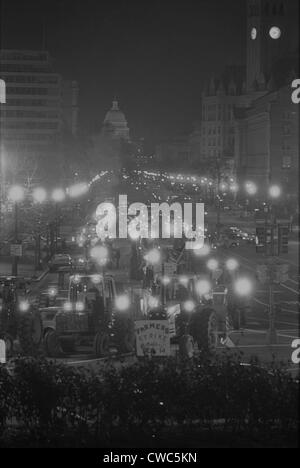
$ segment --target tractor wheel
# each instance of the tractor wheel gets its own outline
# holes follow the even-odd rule
[[[42,323],[40,315],[37,311],[29,311],[21,316],[19,320],[18,332],[19,342],[22,350],[24,354],[28,355],[32,355],[36,353],[38,349],[42,339],[43,329]]]
[[[192,358],[194,354],[194,341],[192,336],[190,335],[183,335],[180,337],[179,344],[179,353],[182,358]]]
[[[63,352],[67,354],[73,353],[76,352],[76,343],[74,339],[61,339],[60,341],[60,345]]]
[[[44,346],[46,354],[46,356],[55,358],[61,356],[62,354],[62,350],[60,344],[60,342],[57,334],[55,330],[51,329],[47,330],[45,335],[44,338]]]
[[[97,332],[94,339],[93,347],[95,356],[98,358],[104,357],[108,356],[109,352],[109,344],[110,340],[109,339],[109,335],[105,332]]]
[[[212,350],[216,348],[217,342],[218,322],[216,312],[212,309],[205,309],[203,310],[196,311],[190,324],[189,331],[194,340],[198,345],[199,351],[200,349],[207,350]]]
[[[1,333],[0,336],[0,340],[3,340],[5,343],[5,347],[6,359],[12,357],[13,353],[13,345],[14,341],[12,336],[10,334],[6,333]]]
[[[118,317],[115,324],[115,332],[116,344],[118,349],[120,353],[129,353],[135,351],[135,345],[136,339],[135,341],[134,322],[130,318],[126,317],[122,318]]]

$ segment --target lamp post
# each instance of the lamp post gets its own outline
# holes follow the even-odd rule
[[[41,263],[41,236],[40,221],[38,221],[37,230],[36,229],[35,240],[35,268],[36,270],[40,269]],[[32,195],[34,202],[40,205],[47,200],[47,193],[45,189],[41,187],[36,187],[33,192]],[[40,212],[38,212],[38,216],[40,216]]]
[[[55,230],[54,245],[54,249],[56,253],[57,251],[59,233],[59,226],[60,228],[59,218],[58,205],[65,200],[66,196],[65,191],[60,188],[56,188],[52,193],[52,200],[54,201],[55,205]]]
[[[247,183],[246,181],[245,187],[246,193],[252,197],[256,194],[258,189],[256,184],[254,182],[248,181]],[[249,199],[247,197],[246,202],[246,215],[248,212]]]
[[[14,242],[16,246],[19,242],[18,237],[19,237],[18,226],[18,211],[19,207],[18,204],[24,199],[25,193],[23,187],[19,186],[16,185],[11,187],[8,194],[8,198],[14,203]],[[18,272],[18,261],[19,253],[17,252],[13,252],[12,269],[12,276],[17,276]]]

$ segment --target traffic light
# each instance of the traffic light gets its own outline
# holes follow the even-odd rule
[[[267,235],[265,226],[259,226],[261,227],[256,227],[256,252],[262,254],[262,253],[266,253],[266,233]]]
[[[278,233],[278,254],[284,254],[288,253],[288,242],[289,228],[286,226],[279,226]]]

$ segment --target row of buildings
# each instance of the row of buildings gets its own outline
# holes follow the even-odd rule
[[[77,81],[66,81],[56,70],[53,62],[47,51],[18,50],[0,50],[0,77],[5,84],[6,97],[5,102],[0,103],[0,181],[2,186],[7,182],[20,182],[24,184],[35,184],[41,182],[45,185],[70,177],[70,172],[75,172],[80,165],[78,159],[82,158],[82,165],[86,165],[86,153],[100,152],[94,159],[98,159],[101,167],[101,153],[105,153],[115,160],[120,159],[120,153],[125,145],[136,164],[140,166],[146,164],[143,140],[133,142],[130,138],[129,130],[124,113],[120,110],[117,100],[113,100],[111,109],[109,109],[97,134],[93,135],[83,151],[78,140],[79,88]],[[108,162],[103,158],[103,165]],[[79,147],[82,154],[78,155]]]
[[[225,176],[234,175],[240,180],[255,180],[262,188],[273,182],[279,183],[287,189],[286,193],[297,194],[298,163],[299,155],[299,109],[291,100],[292,89],[291,85],[293,80],[298,74],[299,46],[298,9],[299,5],[297,0],[280,1],[276,0],[247,0],[247,18],[246,22],[247,48],[246,66],[228,66],[221,76],[212,77],[202,95],[202,101],[200,121],[189,135],[179,136],[159,144],[156,151],[157,158],[162,163],[168,160],[168,165],[182,165],[183,160],[195,168],[210,168],[213,172],[216,165],[220,165]]]
[[[254,179],[263,187],[272,182],[281,183],[292,193],[297,193],[298,155],[299,150],[298,129],[298,108],[291,100],[291,82],[298,74],[299,42],[297,22],[298,14],[298,0],[247,0],[247,15],[246,24],[247,46],[246,66],[228,66],[220,76],[213,76],[202,93],[201,114],[190,135],[177,136],[158,145],[155,152],[156,165],[171,168],[188,167],[198,172],[220,169],[224,176],[235,177],[240,180]],[[78,85],[76,81],[66,81],[56,72],[48,53],[44,51],[1,50],[0,55],[0,76],[6,83],[6,104],[0,104],[1,171],[26,178],[44,177],[48,180],[61,174],[65,137],[76,137],[78,129]],[[133,162],[141,167],[149,163],[149,158],[144,155],[143,140],[132,142],[125,114],[121,111],[115,98],[110,109],[106,114],[102,127],[94,138],[94,145],[101,152],[101,147],[116,160],[121,147]]]
[[[6,102],[0,105],[0,113],[1,171],[2,177],[15,178],[24,182],[40,178],[51,179],[50,175],[57,178],[61,171],[61,159],[64,135],[68,133],[76,136],[78,128],[78,85],[76,81],[65,81],[55,69],[48,52],[44,51],[0,50],[0,78],[5,81],[6,91]]]

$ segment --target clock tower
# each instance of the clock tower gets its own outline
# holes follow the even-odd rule
[[[262,90],[263,86],[270,80],[274,67],[279,61],[290,57],[297,47],[297,38],[293,36],[292,31],[296,29],[291,27],[292,22],[297,20],[298,16],[297,11],[297,6],[298,0],[247,0],[247,92],[258,90]]]

